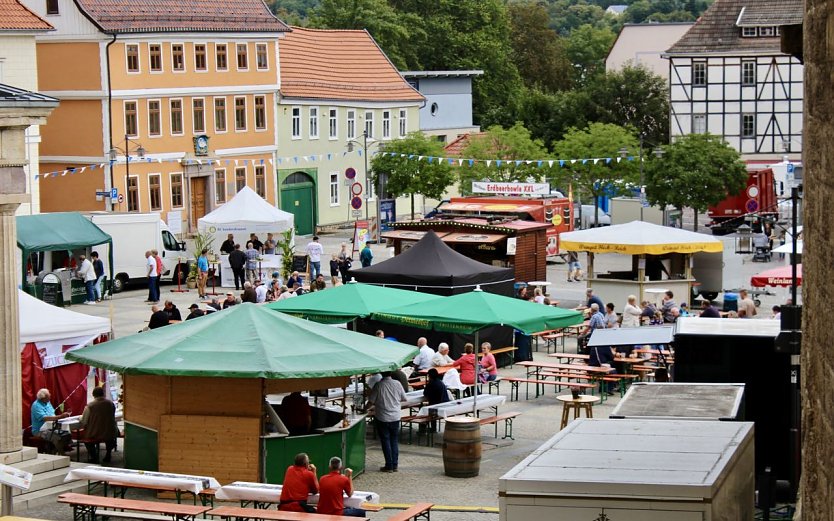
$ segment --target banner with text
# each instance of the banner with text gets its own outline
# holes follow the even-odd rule
[[[496,182],[484,182],[472,181],[472,193],[505,194],[532,195],[550,195],[550,183],[518,183]]]

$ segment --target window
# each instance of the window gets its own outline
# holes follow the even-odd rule
[[[226,132],[227,128],[226,113],[226,98],[214,98],[214,108],[215,130],[217,132]]]
[[[183,133],[183,108],[181,99],[171,99],[170,104],[171,134],[178,135]]]
[[[195,60],[195,71],[207,71],[207,55],[206,44],[194,44]]]
[[[215,44],[216,62],[216,69],[219,71],[224,71],[228,70],[227,48],[227,44]]]
[[[161,133],[161,104],[159,100],[148,100],[148,130],[149,136],[159,136]]]
[[[134,212],[139,210],[139,194],[138,177],[134,176],[130,176],[128,179],[127,194],[127,211]]]
[[[264,130],[267,128],[266,119],[266,109],[265,96],[255,96],[254,101],[255,109],[254,107],[255,126],[256,130]]]
[[[330,173],[330,181],[329,185],[330,191],[330,206],[339,206],[339,172],[334,173]]]
[[[149,174],[149,193],[150,209],[153,211],[157,211],[161,210],[161,178],[160,174]]]
[[[692,117],[692,134],[702,134],[706,133],[706,114],[694,114]]]
[[[206,131],[205,120],[205,102],[203,98],[194,98],[192,101],[193,129],[194,134],[201,134]]]
[[[347,139],[355,139],[356,135],[356,114],[355,110],[347,110],[347,124],[346,135]]]
[[[255,185],[256,193],[263,198],[266,198],[266,187],[265,170],[265,166],[255,166]]]
[[[149,52],[149,68],[151,72],[160,72],[163,70],[162,59],[162,48],[160,44],[148,44]]]
[[[318,128],[318,107],[309,107],[309,139],[318,139],[319,135]]]
[[[172,44],[172,70],[175,71],[181,72],[185,70],[184,65],[184,48],[183,44]]]
[[[246,97],[234,97],[235,111],[235,131],[245,131],[247,127],[246,108]]]
[[[758,28],[758,32],[760,37],[772,37],[776,35],[776,28],[772,26],[768,26],[770,27],[760,27]]]
[[[46,15],[55,15],[59,14],[59,9],[58,0],[46,0]]]
[[[219,204],[226,202],[226,173],[225,169],[215,169],[215,202]]]
[[[707,66],[706,62],[692,62],[692,86],[707,86]]]
[[[329,108],[329,139],[337,139],[338,135],[338,113],[336,108]]]
[[[374,117],[374,113],[370,111],[365,111],[365,133],[368,138],[373,138]]]
[[[235,180],[236,192],[240,192],[246,185],[246,167],[239,167],[235,169]]]
[[[243,43],[236,44],[237,68],[239,70],[244,70],[248,69],[248,65],[247,44]]]
[[[130,73],[140,73],[139,52],[139,46],[136,44],[128,44],[125,46],[126,52],[126,59],[127,71]]]
[[[171,195],[171,208],[181,208],[183,205],[183,173],[170,173]]]
[[[256,46],[256,65],[258,70],[268,70],[268,48],[267,44],[263,43],[257,43]]]
[[[747,86],[752,86],[756,84],[756,64],[755,60],[743,60],[741,63],[742,68],[741,79],[742,85]]]
[[[138,126],[137,103],[136,101],[125,101],[124,104],[125,130],[125,134],[131,137],[136,137],[138,134]]]
[[[291,130],[293,139],[301,139],[301,107],[292,107],[292,125]]]
[[[757,35],[757,28],[755,27],[743,27],[742,30],[742,37],[756,37]]]
[[[399,109],[399,137],[405,137],[407,133],[407,109]]]
[[[752,114],[742,114],[742,138],[754,138],[756,134],[755,127],[755,116]]]
[[[382,139],[391,139],[391,111],[383,111],[382,116]]]

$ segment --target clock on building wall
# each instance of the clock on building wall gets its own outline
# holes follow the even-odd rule
[[[193,138],[194,144],[194,151],[195,155],[200,156],[207,156],[208,154],[209,137],[205,135],[201,135]]]

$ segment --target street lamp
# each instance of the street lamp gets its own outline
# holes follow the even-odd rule
[[[644,221],[644,202],[646,199],[645,189],[644,170],[643,159],[644,133],[641,132],[639,136],[639,156],[640,178],[640,220]],[[656,145],[652,152],[658,159],[664,155],[665,151]],[[621,158],[626,158],[628,154],[628,150],[626,147],[622,147],[619,151]]]
[[[129,177],[130,155],[131,152],[135,152],[138,158],[144,158],[146,151],[144,147],[139,143],[130,139],[126,134],[122,143],[124,144],[124,148],[120,148],[115,146],[109,150],[108,154],[111,165],[111,176],[112,174],[113,165],[118,158],[119,154],[120,153],[125,156],[126,174],[125,181],[125,192],[124,197],[128,207],[128,211],[130,210],[129,199]],[[135,145],[135,148],[131,149],[131,145]],[[112,206],[112,199],[111,201],[111,208]]]
[[[369,214],[368,199],[370,194],[371,180],[369,175],[368,150],[370,146],[376,145],[381,148],[381,143],[368,136],[367,129],[362,132],[362,142],[355,140],[349,140],[347,143],[347,152],[353,152],[355,145],[362,145],[364,160],[364,173],[366,185],[365,188],[365,218],[369,221]],[[381,184],[381,177],[380,180],[380,186],[377,187],[376,201],[377,229],[377,233],[375,237],[377,244],[380,239],[380,231],[381,227],[380,218],[380,201],[382,189]]]

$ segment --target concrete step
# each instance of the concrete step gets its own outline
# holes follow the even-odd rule
[[[44,454],[38,454],[35,459],[23,461],[10,465],[16,468],[34,474],[38,474],[70,466],[70,458],[67,456],[63,456]]]
[[[0,464],[13,465],[20,462],[35,459],[38,455],[36,447],[23,447],[22,450],[8,453],[0,453]]]
[[[64,483],[64,480],[69,471],[69,467],[63,467],[58,469],[44,472],[33,475],[32,482],[28,492],[32,492],[58,486]],[[22,491],[16,489],[13,494],[17,495],[21,495]]]
[[[87,489],[86,481],[74,481],[69,483],[62,483],[58,485],[34,491],[30,491],[24,494],[18,495],[13,497],[15,512],[19,515],[26,510],[39,507],[50,504],[56,504],[58,495],[69,492],[86,493]]]

